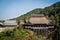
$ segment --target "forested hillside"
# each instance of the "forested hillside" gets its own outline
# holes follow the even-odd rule
[[[43,8],[45,9],[39,8],[37,8],[27,13],[16,18],[13,19],[19,20],[21,19],[25,20],[29,15],[34,14],[41,14],[41,13],[45,14],[45,15],[50,17],[60,14],[60,2],[57,2],[48,7]]]

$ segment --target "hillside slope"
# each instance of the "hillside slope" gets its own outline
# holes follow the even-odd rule
[[[42,13],[46,15],[47,16],[52,17],[50,16],[54,17],[55,15],[59,15],[60,13],[60,2],[57,2],[48,7],[43,8],[45,9],[37,8],[27,13],[16,18],[12,18],[18,21],[21,19],[24,20],[26,20],[27,17],[32,14],[38,14]]]
[[[38,14],[44,9],[38,8],[35,9],[27,13],[16,18],[12,18],[18,21],[22,19],[22,20],[26,20],[27,17],[32,14]]]

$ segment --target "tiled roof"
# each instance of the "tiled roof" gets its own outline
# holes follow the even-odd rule
[[[17,25],[16,20],[5,20],[4,25]]]
[[[28,16],[28,21],[33,24],[48,24],[49,22],[49,20],[42,14],[32,14],[29,18]]]

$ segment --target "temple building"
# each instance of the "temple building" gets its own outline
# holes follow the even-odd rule
[[[42,14],[34,14],[30,15],[27,19],[27,20],[22,21],[24,20],[20,20],[20,24],[22,24],[24,29],[29,30],[31,30],[35,32],[35,34],[40,35],[44,35],[42,36],[48,37],[49,35],[49,30],[51,32],[54,27],[52,23],[52,20],[51,20],[47,17]]]
[[[6,27],[12,27],[12,28],[17,26],[17,24],[16,20],[5,20],[4,25]]]
[[[12,29],[18,26],[16,20],[5,20],[5,22],[4,23],[0,23],[0,32],[6,29]]]

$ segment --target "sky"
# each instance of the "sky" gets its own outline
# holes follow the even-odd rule
[[[30,11],[37,8],[44,8],[51,5],[56,2],[60,1],[60,0],[0,0],[0,20],[5,20],[15,18],[24,14],[25,14]]]

